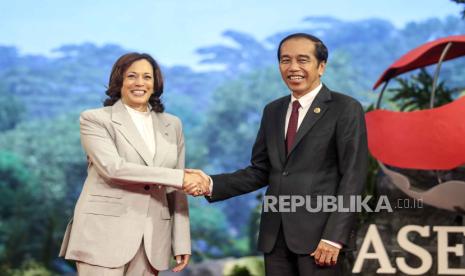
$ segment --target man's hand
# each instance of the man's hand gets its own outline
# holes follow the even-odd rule
[[[336,264],[340,250],[340,249],[327,243],[323,241],[320,241],[318,245],[318,246],[314,252],[309,255],[313,257],[314,257],[315,261],[316,264],[322,266],[332,266]]]
[[[179,272],[183,270],[188,264],[190,259],[190,255],[178,255],[174,257],[176,258],[175,259],[177,264],[172,270],[174,272]]]
[[[190,195],[197,196],[204,195],[208,195],[210,192],[209,188],[210,184],[210,180],[208,176],[204,172],[200,170],[189,169],[185,169],[183,186],[182,188],[184,192]]]

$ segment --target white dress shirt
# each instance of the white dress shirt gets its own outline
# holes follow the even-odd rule
[[[320,83],[317,87],[308,93],[298,99],[296,98],[291,94],[291,100],[289,103],[286,115],[284,134],[286,138],[289,121],[292,111],[292,103],[296,100],[298,100],[301,106],[298,110],[299,112],[297,128],[297,132],[301,124],[311,105],[322,87],[322,83]]]
[[[141,112],[132,108],[125,104],[125,106],[139,133],[143,139],[149,151],[153,157],[155,153],[155,140],[153,127],[153,123],[151,115],[150,107],[148,106],[146,112]]]

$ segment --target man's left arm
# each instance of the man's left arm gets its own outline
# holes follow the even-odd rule
[[[356,101],[354,100],[348,103],[337,123],[336,130],[336,135],[339,173],[342,176],[337,189],[336,196],[342,196],[345,203],[349,202],[350,196],[360,196],[364,188],[366,178],[368,162],[368,150],[366,128],[364,112],[363,107]],[[348,242],[351,229],[356,218],[356,213],[352,212],[336,212],[331,213],[322,234],[322,239],[340,243],[346,245]]]
[[[366,178],[368,161],[368,151],[366,129],[364,112],[362,106],[355,100],[348,103],[337,123],[336,130],[337,139],[336,137],[338,160],[338,166],[341,177],[335,196],[342,196],[344,203],[349,202],[350,196],[362,195]],[[356,213],[350,212],[336,212],[331,213],[322,234],[322,238],[316,250],[311,255],[315,258],[315,262],[320,265],[334,265],[337,261],[340,249],[348,243],[351,230],[356,218]]]

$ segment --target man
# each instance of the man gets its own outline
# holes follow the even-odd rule
[[[328,54],[327,48],[319,38],[303,33],[297,33],[288,36],[281,41],[278,50],[279,67],[283,80],[291,91],[291,95],[276,100],[268,104],[264,109],[260,127],[252,152],[251,164],[246,168],[228,174],[212,175],[210,187],[186,186],[185,192],[198,195],[200,190],[209,193],[207,198],[211,203],[256,190],[267,185],[266,197],[299,196],[310,196],[313,200],[315,196],[330,195],[343,197],[348,201],[349,196],[362,194],[367,168],[367,142],[363,108],[357,101],[345,95],[331,91],[321,83],[320,79],[325,70]],[[348,246],[350,233],[355,219],[355,214],[347,212],[310,212],[304,208],[299,208],[292,212],[273,212],[264,208],[262,212],[258,246],[265,254],[265,263],[266,275],[341,275],[341,263],[338,259],[340,249]],[[191,170],[187,172],[203,174],[200,170]]]

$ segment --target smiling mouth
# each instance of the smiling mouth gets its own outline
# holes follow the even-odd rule
[[[146,92],[145,90],[131,90],[131,92],[130,90],[131,94],[138,97],[143,96],[147,93]]]
[[[287,78],[292,81],[297,81],[302,80],[305,78],[302,76],[290,75],[292,76],[288,76]]]

